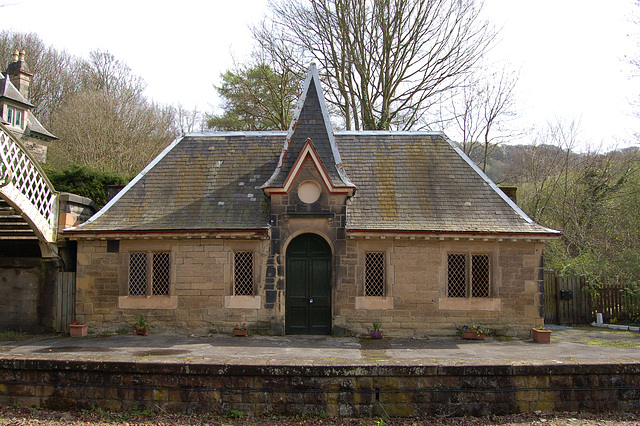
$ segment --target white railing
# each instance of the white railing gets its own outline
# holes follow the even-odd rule
[[[57,241],[58,195],[39,165],[31,156],[25,148],[11,133],[5,126],[0,123],[0,192],[8,201],[22,212],[28,222],[37,229],[36,234],[47,242],[52,243]]]

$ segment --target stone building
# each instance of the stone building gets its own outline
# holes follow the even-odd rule
[[[8,65],[5,75],[0,74],[0,120],[30,152],[33,157],[40,163],[45,163],[47,154],[47,143],[57,138],[46,129],[32,113],[34,106],[30,103],[29,90],[33,75],[30,71],[25,60],[25,51],[15,51],[13,55],[13,61]]]
[[[311,66],[289,132],[232,132],[188,134],[177,139],[100,211],[82,225],[65,230],[64,236],[78,242],[76,308],[79,321],[88,321],[92,327],[114,330],[132,322],[136,315],[146,315],[153,329],[190,332],[197,330],[229,332],[235,324],[246,322],[251,330],[262,329],[277,334],[366,334],[376,320],[388,336],[422,336],[455,333],[455,326],[477,324],[501,334],[527,336],[531,327],[541,324],[542,256],[544,242],[558,237],[559,233],[534,223],[441,132],[332,131],[317,70]]]

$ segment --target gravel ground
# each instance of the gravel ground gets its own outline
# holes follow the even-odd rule
[[[349,418],[314,418],[308,419],[297,417],[254,418],[244,417],[236,419],[216,416],[162,415],[154,415],[150,413],[114,413],[97,410],[77,412],[67,412],[27,408],[12,406],[0,406],[0,425],[83,425],[87,426],[100,425],[225,425],[233,426],[240,425],[323,425],[360,426],[389,425],[393,426],[418,425],[507,425],[515,426],[540,425],[640,425],[640,413],[537,413],[506,416],[496,416],[473,418],[442,418],[398,419],[366,418],[359,419]]]

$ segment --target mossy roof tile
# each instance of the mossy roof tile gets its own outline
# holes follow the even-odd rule
[[[420,132],[403,132],[396,134],[385,132],[338,132],[335,136],[340,149],[345,171],[357,188],[355,195],[348,200],[346,226],[349,230],[381,230],[455,232],[548,233],[548,229],[534,223],[515,209],[500,192],[468,163],[443,135]],[[267,229],[270,222],[269,201],[259,186],[272,174],[285,136],[285,132],[255,133],[196,134],[185,136],[177,143],[96,219],[81,226],[82,231],[230,230]]]

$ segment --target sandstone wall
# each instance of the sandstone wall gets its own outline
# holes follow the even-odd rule
[[[143,315],[150,321],[152,331],[203,332],[228,332],[237,322],[246,322],[257,328],[269,329],[272,314],[270,309],[257,309],[264,296],[264,282],[266,257],[259,254],[265,250],[266,242],[261,240],[245,240],[197,239],[178,240],[123,240],[119,242],[118,252],[108,252],[107,241],[95,240],[91,241],[79,240],[78,245],[76,312],[78,320],[90,322],[94,328],[112,331],[131,326],[136,316]],[[169,296],[137,296],[127,297],[128,275],[128,255],[129,251],[169,251],[171,255],[171,287]],[[245,296],[233,297],[232,290],[233,250],[255,250],[256,284],[257,293],[255,297]]]
[[[296,415],[365,417],[370,416],[412,417],[425,416],[482,416],[543,411],[634,411],[640,409],[640,368],[635,364],[596,363],[591,365],[579,364],[496,365],[486,366],[428,366],[418,367],[396,366],[293,366],[178,364],[150,362],[119,362],[0,358],[0,403],[60,409],[100,409],[116,411],[148,410],[172,413],[215,413],[223,415],[230,409],[252,416]]]
[[[485,242],[390,239],[345,239],[342,249],[336,249],[332,284],[334,333],[364,335],[371,329],[373,321],[381,321],[387,336],[409,336],[452,335],[459,325],[478,325],[492,329],[494,334],[528,337],[531,327],[541,324],[541,293],[542,289],[541,244],[520,242]],[[260,329],[278,334],[282,333],[284,321],[284,271],[282,254],[269,255],[269,240],[169,239],[165,240],[121,240],[118,253],[108,252],[106,240],[78,241],[77,316],[79,321],[88,321],[95,327],[113,331],[131,324],[137,315],[147,315],[155,329],[183,332],[228,332],[235,323],[247,322],[254,331]],[[491,256],[491,298],[446,298],[447,253],[463,251],[487,253]],[[169,251],[171,255],[171,292],[169,296],[127,297],[128,273],[128,255],[129,251]],[[233,296],[233,250],[255,250],[255,296]],[[386,257],[386,297],[364,297],[364,253],[371,250],[382,251]],[[297,236],[296,227],[305,232],[322,232],[330,223],[325,219],[315,219],[300,226],[295,218],[289,220],[288,233]]]
[[[542,244],[530,242],[496,241],[462,241],[416,238],[397,238],[348,239],[345,256],[339,256],[336,271],[338,283],[335,292],[335,323],[358,334],[365,334],[371,329],[373,321],[380,321],[386,334],[393,336],[406,336],[425,337],[431,335],[450,335],[455,333],[456,327],[463,325],[476,325],[490,328],[495,334],[525,337],[529,336],[531,328],[542,323],[541,296],[543,283],[542,272]],[[447,298],[447,253],[487,253],[491,258],[490,298]],[[386,254],[386,298],[364,297],[365,251],[380,251]]]

